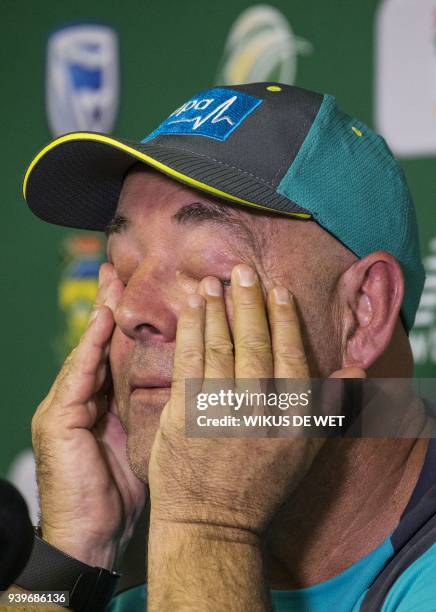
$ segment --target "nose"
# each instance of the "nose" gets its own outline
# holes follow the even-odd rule
[[[177,324],[177,298],[171,288],[171,271],[162,269],[158,261],[144,261],[135,271],[129,279],[115,313],[115,322],[124,334],[133,340],[144,341],[152,339],[156,342],[171,342],[175,340]]]

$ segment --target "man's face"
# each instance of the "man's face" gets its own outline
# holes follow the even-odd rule
[[[134,170],[126,179],[115,217],[109,228],[108,256],[126,287],[115,314],[116,325],[111,344],[110,359],[115,395],[120,419],[128,435],[128,451],[132,468],[143,481],[147,479],[148,459],[162,409],[169,398],[178,315],[187,295],[196,292],[200,279],[212,275],[223,282],[229,325],[233,325],[230,280],[231,269],[242,261],[255,268],[266,291],[276,284],[288,287],[295,297],[299,308],[305,344],[312,376],[326,376],[341,365],[340,332],[335,308],[334,291],[337,278],[356,258],[317,224],[224,204],[202,193],[186,187],[158,173],[148,170]]]

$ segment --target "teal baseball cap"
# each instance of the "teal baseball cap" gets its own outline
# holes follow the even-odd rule
[[[278,83],[254,83],[241,85],[215,87],[196,94],[180,105],[150,134],[137,142],[92,132],[80,132],[64,135],[49,143],[31,162],[25,176],[23,190],[25,199],[33,212],[45,221],[68,227],[103,231],[114,216],[126,172],[137,162],[141,162],[185,184],[223,199],[230,203],[266,210],[304,220],[312,219],[336,238],[359,258],[377,250],[385,250],[396,258],[403,270],[405,291],[401,312],[406,331],[412,328],[426,277],[421,260],[416,214],[403,171],[383,139],[362,122],[341,111],[332,96]]]

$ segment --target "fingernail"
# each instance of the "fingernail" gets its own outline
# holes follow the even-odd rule
[[[204,284],[205,292],[210,296],[212,296],[217,297],[222,295],[222,286],[218,279],[214,278],[208,278],[204,280]]]
[[[273,290],[273,294],[276,304],[289,304],[290,300],[289,293],[287,289],[283,287],[275,287]]]
[[[237,268],[236,275],[237,280],[239,285],[245,287],[249,287],[254,285],[256,278],[254,272],[250,267],[245,265],[242,265]]]
[[[188,296],[187,301],[188,305],[192,308],[199,308],[202,304],[203,303],[203,299],[200,295],[196,294],[192,294]]]

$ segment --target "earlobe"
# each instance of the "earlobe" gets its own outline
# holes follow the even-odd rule
[[[353,324],[348,330],[344,349],[343,367],[357,366],[367,370],[382,354],[388,346],[393,334],[398,318],[404,294],[404,281],[400,265],[392,255],[383,251],[377,251],[356,262],[345,274],[349,277],[344,285],[346,293],[347,309],[350,313]]]

